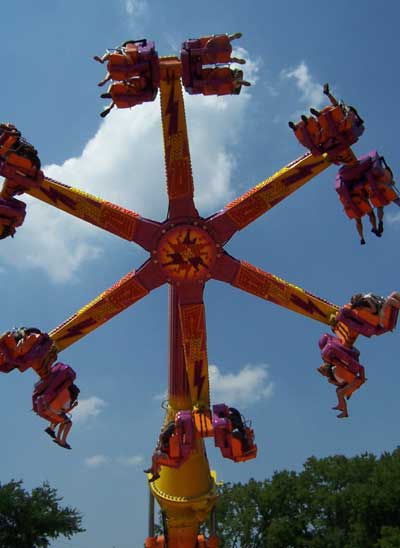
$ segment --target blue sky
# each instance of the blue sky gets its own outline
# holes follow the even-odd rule
[[[177,54],[184,39],[210,34],[241,31],[244,37],[236,44],[247,50],[248,73],[255,84],[238,97],[206,98],[185,96],[198,210],[206,216],[304,153],[286,123],[312,106],[322,106],[321,85],[328,81],[334,93],[359,109],[367,130],[353,149],[359,156],[377,148],[397,174],[400,170],[398,151],[398,2],[386,0],[384,10],[373,1],[337,2],[333,6],[307,1],[194,3],[135,0],[44,1],[36,4],[25,0],[2,8],[0,60],[3,68],[1,120],[14,122],[38,149],[47,175],[162,221],[167,213],[158,101],[129,110],[113,111],[104,122],[98,115],[103,107],[96,84],[103,76],[102,68],[90,58],[127,39],[145,37],[155,40],[160,55]],[[54,543],[53,548],[128,548],[141,546],[146,535],[147,485],[142,469],[148,465],[163,417],[161,402],[167,380],[167,290],[164,286],[63,353],[59,358],[76,369],[81,390],[81,409],[70,436],[73,452],[62,451],[42,432],[46,424],[30,411],[34,373],[2,375],[0,385],[2,420],[1,482],[22,477],[28,489],[48,479],[69,504],[83,511],[87,533]],[[238,406],[253,423],[260,452],[257,460],[242,464],[225,463],[209,444],[209,458],[222,482],[262,479],[283,468],[300,469],[307,456],[389,451],[398,445],[398,332],[357,343],[369,382],[349,401],[350,419],[340,422],[330,408],[335,402],[334,391],[315,370],[320,364],[318,340],[326,327],[215,281],[208,284],[205,296],[213,400]],[[385,233],[380,241],[366,229],[367,246],[360,247],[354,226],[343,213],[334,189],[335,167],[331,168],[232,239],[227,248],[231,253],[337,304],[344,304],[357,291],[372,291],[386,296],[398,287],[400,212],[395,205],[387,207]],[[15,325],[34,325],[48,332],[147,257],[138,247],[88,226],[54,209],[29,200],[27,220],[14,239],[0,242],[1,332]]]

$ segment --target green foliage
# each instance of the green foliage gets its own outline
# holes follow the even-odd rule
[[[275,473],[271,480],[259,481],[251,480],[246,484],[226,484],[221,487],[217,510],[218,533],[223,548],[400,548],[400,448],[392,453],[384,453],[380,458],[367,454],[351,458],[336,456],[320,459],[313,457],[308,459],[300,473],[285,471]]]
[[[62,499],[57,496],[57,491],[49,486],[46,482],[40,487],[33,489],[31,494],[22,488],[22,481],[12,481],[6,484],[0,484],[0,548],[47,548],[50,544],[50,540],[63,536],[70,539],[74,534],[85,531],[81,527],[82,517],[75,508],[65,507],[60,507],[59,503]]]

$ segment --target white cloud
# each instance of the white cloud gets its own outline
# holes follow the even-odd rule
[[[122,457],[118,457],[116,460],[117,464],[128,467],[134,467],[138,466],[142,464],[145,458],[141,455],[132,455],[134,456]]]
[[[308,66],[303,60],[295,69],[286,69],[282,71],[281,76],[287,79],[294,79],[298,88],[302,92],[301,101],[308,107],[313,106],[311,107],[317,108],[326,102],[326,98],[323,92],[323,85],[314,80],[314,79],[311,75]]]
[[[139,17],[143,15],[147,12],[148,8],[148,3],[144,0],[125,0],[125,8],[126,12],[130,17],[134,18]]]
[[[168,399],[168,393],[166,389],[163,393],[159,393],[154,395],[153,398],[154,401],[160,402],[162,403],[167,401]]]
[[[269,375],[268,366],[263,364],[259,365],[249,365],[244,366],[238,373],[222,373],[218,367],[214,365],[209,366],[210,385],[213,402],[224,403],[230,406],[233,405],[240,405],[244,406],[271,397],[274,390],[274,383],[270,380]]]
[[[107,405],[105,401],[93,395],[91,398],[79,400],[78,406],[74,409],[73,413],[73,417],[75,421],[83,421],[89,418],[96,417],[99,415],[106,405]]]
[[[102,454],[98,454],[84,459],[84,464],[88,467],[93,468],[97,468],[105,465],[114,463],[121,466],[128,467],[136,467],[142,464],[144,460],[143,455],[122,456],[114,459],[108,456]]]
[[[141,105],[132,109],[115,110],[99,126],[98,130],[85,146],[80,156],[68,159],[62,164],[45,166],[44,170],[47,176],[158,220],[162,220],[166,217],[167,204],[159,98],[154,102]],[[53,282],[63,283],[76,279],[81,268],[92,261],[101,261],[104,238],[103,231],[50,206],[28,197],[22,197],[28,204],[27,216],[23,227],[18,230],[15,238],[2,241],[2,256],[0,260],[0,267],[9,266],[25,270],[36,269],[46,273]],[[232,146],[240,140],[240,130],[246,117],[249,94],[246,88],[239,96],[209,97],[185,95],[185,100],[195,186],[196,204],[201,214],[207,214],[219,209],[233,197],[232,177],[235,166],[235,158]],[[250,59],[245,67],[245,78],[254,81],[257,76],[257,63]],[[237,50],[240,56],[247,58],[245,50]],[[129,2],[129,9],[134,9],[136,2]]]
[[[86,466],[92,468],[96,468],[104,465],[109,463],[109,459],[107,456],[103,455],[94,455],[94,456],[86,458],[84,462]]]
[[[399,224],[400,222],[400,212],[396,212],[398,213],[387,215],[385,218],[389,224]]]

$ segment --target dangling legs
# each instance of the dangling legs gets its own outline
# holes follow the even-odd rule
[[[384,209],[383,207],[379,207],[377,208],[378,224],[378,230],[379,234],[382,234],[384,230],[383,222],[384,214]]]
[[[106,83],[111,80],[111,76],[109,72],[107,72],[106,77],[98,83],[98,86],[101,87]]]
[[[323,87],[323,93],[328,97],[330,101],[333,106],[339,106],[339,104],[336,98],[330,93],[329,85],[327,82]]]
[[[356,218],[356,226],[358,234],[359,234],[360,240],[361,245],[365,245],[365,241],[363,232],[363,228],[362,219],[360,218]]]
[[[246,63],[246,60],[244,59],[233,57],[231,59],[230,57],[230,62],[233,63],[242,64],[242,65]]]
[[[346,385],[343,387],[337,387],[336,392],[338,400],[338,405],[332,408],[335,410],[338,410],[342,412],[336,417],[340,418],[344,418],[348,417],[348,415],[347,404],[345,400],[345,396],[346,390],[350,385]]]
[[[96,56],[93,57],[93,59],[102,64],[109,59],[109,52],[106,52],[102,57]]]
[[[102,113],[100,113],[100,115],[102,118],[106,117],[115,105],[114,101],[112,101],[109,106],[104,109]]]
[[[232,71],[233,75],[233,88],[238,94],[240,91],[241,86],[247,86],[245,87],[251,86],[251,83],[247,82],[248,81],[243,80],[243,71],[239,70],[234,70]]]
[[[368,215],[369,219],[372,226],[371,232],[375,234],[378,237],[382,236],[377,227],[376,218],[375,214],[373,210],[372,209]]]
[[[64,422],[59,425],[58,432],[54,442],[63,447],[67,449],[71,449],[70,445],[66,442],[67,437],[72,426],[72,422],[66,415],[65,418]]]
[[[66,445],[66,443],[67,437],[72,427],[72,422],[69,418],[66,422],[61,424],[59,428],[58,435],[59,440],[61,444]]]
[[[56,438],[55,429],[58,423],[52,422],[44,431],[50,436],[54,439]]]
[[[151,483],[157,480],[160,476],[160,465],[158,462],[158,458],[161,454],[164,457],[168,458],[168,455],[167,455],[163,453],[158,449],[156,449],[152,456],[152,464],[150,468],[144,470],[144,473],[148,474],[152,473],[152,477],[148,479],[149,483]]]

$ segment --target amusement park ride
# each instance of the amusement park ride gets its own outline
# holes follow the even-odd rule
[[[196,209],[182,90],[182,85],[189,94],[218,95],[239,94],[243,85],[248,85],[241,70],[231,68],[231,63],[245,64],[243,59],[232,58],[232,40],[241,37],[237,34],[208,36],[182,43],[181,57],[158,57],[153,41],[128,41],[95,60],[107,64],[107,75],[100,85],[112,81],[109,90],[101,96],[112,100],[101,116],[107,115],[113,107],[129,108],[155,99],[160,91],[169,208],[166,220],[161,222],[146,219],[136,213],[50,179],[43,174],[36,151],[11,123],[0,125],[0,173],[5,179],[0,196],[0,238],[13,236],[25,218],[25,204],[14,196],[25,193],[144,248],[150,255],[139,269],[131,272],[48,334],[34,328],[15,328],[0,337],[0,371],[7,373],[15,369],[22,372],[32,368],[40,377],[33,394],[33,410],[50,423],[46,431],[59,446],[69,449],[67,436],[72,424],[68,414],[77,403],[79,390],[74,383],[76,375],[72,367],[55,361],[59,353],[163,284],[169,285],[169,322],[170,338],[167,412],[148,474],[150,493],[149,533],[144,546],[176,548],[219,547],[215,518],[216,482],[206,456],[204,438],[211,437],[225,458],[240,462],[255,458],[257,451],[253,432],[237,410],[223,403],[211,405],[210,399],[203,291],[208,280],[216,279],[329,326],[334,334],[324,333],[319,341],[323,362],[318,371],[336,386],[340,419],[348,416],[346,400],[365,382],[365,373],[354,344],[358,336],[380,335],[395,329],[400,305],[400,294],[395,292],[385,299],[371,293],[354,295],[348,304],[339,307],[227,253],[223,247],[234,235],[334,163],[341,166],[336,179],[336,189],[348,217],[355,219],[363,244],[361,217],[370,216],[373,231],[379,238],[383,231],[383,207],[392,202],[400,203],[390,169],[376,150],[358,159],[350,148],[364,131],[363,121],[354,108],[336,100],[325,85],[324,92],[331,104],[320,111],[311,108],[311,117],[302,116],[298,123],[289,123],[297,138],[309,151],[208,218],[203,218]],[[159,502],[164,520],[164,536],[154,534],[154,497]],[[199,536],[199,526],[211,514],[210,539]],[[372,208],[378,210],[378,225]]]

